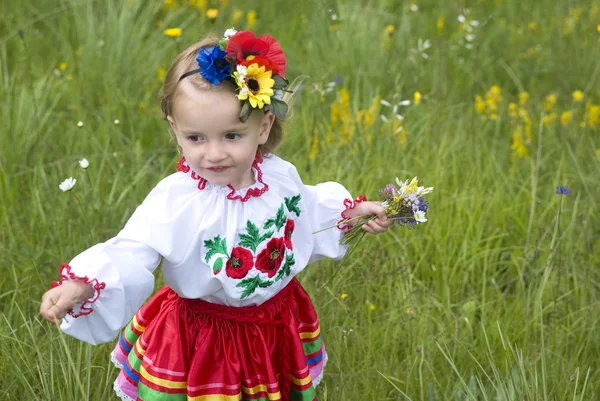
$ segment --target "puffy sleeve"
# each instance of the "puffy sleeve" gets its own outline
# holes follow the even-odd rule
[[[94,296],[72,309],[62,321],[61,328],[65,333],[83,341],[93,344],[108,342],[114,339],[153,291],[154,281],[153,271],[157,268],[163,257],[171,253],[168,226],[169,218],[164,216],[169,212],[164,207],[170,192],[159,184],[135,211],[123,229],[117,236],[86,250],[61,267],[60,272],[62,280],[52,283],[53,288],[69,280],[81,280],[91,285],[94,289]]]

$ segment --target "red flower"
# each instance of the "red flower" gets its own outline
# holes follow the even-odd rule
[[[264,66],[266,71],[272,71],[273,75],[278,73],[278,66],[268,58],[263,56],[255,56],[255,57],[249,60],[248,58],[240,63],[242,65],[247,67],[252,64],[256,63],[260,67]]]
[[[272,36],[266,35],[262,35],[258,38],[250,31],[240,31],[230,38],[226,48],[227,58],[232,62],[236,60],[239,63],[243,62],[248,55],[264,56],[277,66],[277,71],[272,72],[284,78],[286,66],[285,56],[278,42]]]
[[[236,247],[232,249],[231,256],[226,263],[226,274],[230,277],[236,279],[240,279],[245,277],[249,270],[253,267],[254,263],[253,257],[252,253],[248,250],[242,247]]]
[[[280,237],[281,238],[272,238],[267,244],[266,248],[259,253],[256,260],[256,268],[263,273],[267,273],[269,278],[273,277],[278,270],[284,257],[284,253],[285,249],[284,244],[284,239]]]
[[[284,241],[285,247],[291,250],[293,250],[293,245],[291,240],[291,236],[294,230],[295,224],[294,220],[290,219],[287,219],[284,231]]]

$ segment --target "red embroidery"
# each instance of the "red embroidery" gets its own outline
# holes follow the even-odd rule
[[[260,197],[263,193],[267,192],[269,188],[267,184],[262,181],[262,171],[260,168],[259,164],[263,162],[263,158],[258,151],[252,166],[257,172],[257,176],[258,182],[263,186],[260,188],[249,188],[244,196],[237,194],[235,189],[230,185],[227,186],[232,191],[227,195],[227,199],[232,200],[239,200],[246,203],[250,197]],[[186,160],[182,156],[179,162],[178,161],[177,170],[184,173],[192,172],[190,173],[191,178],[198,181],[198,190],[204,190],[208,181],[200,176],[198,174],[191,170],[189,166],[184,164]]]
[[[93,313],[93,310],[90,306],[99,298],[101,290],[105,289],[106,285],[104,282],[100,282],[96,279],[91,280],[86,276],[80,277],[71,272],[71,266],[67,264],[62,264],[59,271],[62,278],[60,281],[53,281],[50,288],[54,288],[70,280],[78,280],[82,281],[86,284],[91,284],[95,292],[95,296],[92,298],[85,301],[80,307],[80,312],[75,312],[70,308],[67,312],[75,318]]]
[[[342,230],[346,230],[352,227],[352,224],[346,223],[348,224],[340,224],[349,219],[345,212],[352,209],[356,207],[357,204],[368,200],[364,195],[359,195],[354,201],[350,198],[346,198],[343,203],[345,208],[341,213],[342,219],[338,221],[338,229]]]

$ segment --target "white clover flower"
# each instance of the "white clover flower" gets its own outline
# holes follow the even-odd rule
[[[77,124],[78,127],[82,127],[84,125],[83,121],[79,121]]]
[[[404,121],[404,117],[402,115],[398,114],[396,114],[395,117],[400,121]]]
[[[331,19],[334,21],[336,21],[338,18],[337,14],[333,13],[331,16]]]
[[[388,118],[384,115],[382,115],[384,114],[380,115],[381,120],[387,123],[388,122],[389,122]]]
[[[69,178],[63,181],[59,186],[60,189],[64,192],[66,192],[72,189],[75,185],[77,180],[71,177],[69,177]]]
[[[472,42],[475,38],[475,35],[474,34],[470,34],[465,37],[465,38],[468,42]]]
[[[237,33],[237,32],[233,27],[228,29],[227,29],[224,34],[224,39],[229,39]]]
[[[89,163],[87,159],[85,158],[81,159],[83,160],[79,160],[79,164],[81,168],[86,169],[89,167]]]
[[[411,4],[410,9],[413,12],[417,12],[419,9],[418,5],[414,4]]]
[[[458,18],[457,18],[460,23],[464,23],[466,21],[466,17],[463,15],[459,15]]]
[[[414,217],[418,224],[419,223],[423,223],[427,221],[425,214],[425,212],[420,210],[414,213]]]
[[[411,101],[409,100],[404,100],[400,102],[399,101],[398,105],[403,106],[407,106],[411,104]]]
[[[474,28],[475,27],[479,26],[479,21],[475,20],[471,20],[473,21],[470,21],[470,26],[471,24]]]
[[[391,103],[387,101],[382,99],[380,102],[380,104],[387,107],[391,107]]]
[[[114,122],[115,125],[119,125],[120,124],[120,120],[119,119],[115,119]]]

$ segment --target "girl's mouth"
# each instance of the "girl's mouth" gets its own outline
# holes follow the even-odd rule
[[[228,169],[230,167],[211,167],[213,168],[208,168],[209,171],[216,172],[222,172]]]

